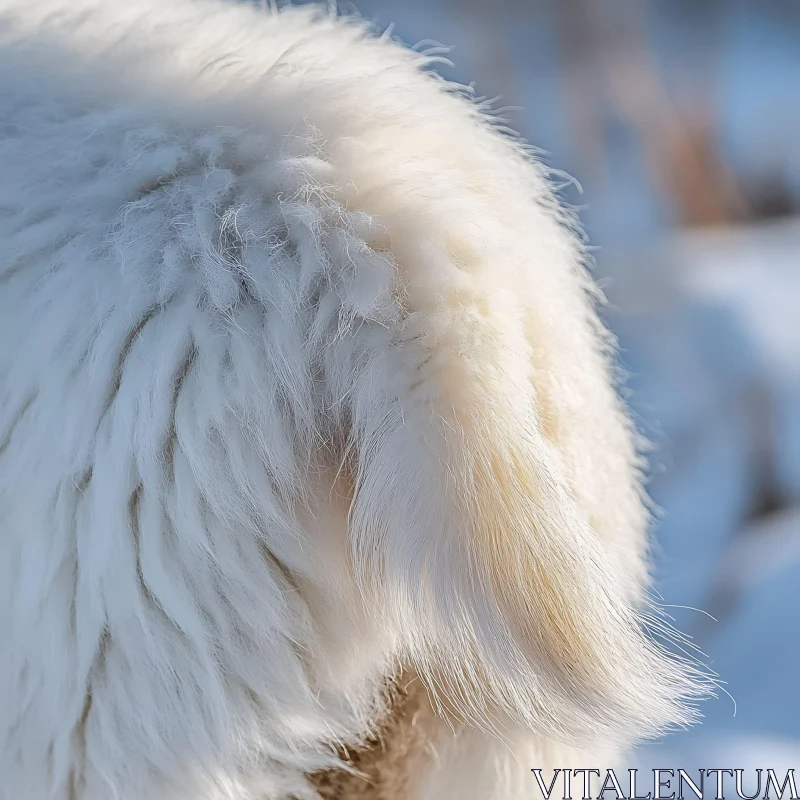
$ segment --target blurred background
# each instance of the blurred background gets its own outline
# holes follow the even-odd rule
[[[596,258],[595,272],[609,299],[606,319],[619,338],[633,404],[642,430],[652,442],[650,491],[660,510],[655,532],[657,588],[681,628],[692,635],[731,693],[705,705],[706,723],[639,751],[641,767],[800,767],[800,204],[800,4],[793,0],[361,0],[338,8],[358,11],[420,50],[446,44],[454,66],[439,67],[447,78],[475,85],[476,96],[496,97],[509,123],[540,149],[567,201],[578,206]]]

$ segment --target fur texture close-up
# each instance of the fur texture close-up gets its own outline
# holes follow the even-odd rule
[[[433,61],[354,19],[303,7],[272,11],[208,0],[0,0],[0,799],[5,800],[269,800],[327,798],[512,800],[532,795],[531,770],[610,759],[635,742],[692,721],[708,681],[658,641],[674,636],[648,598],[647,509],[637,435],[616,390],[613,342],[599,321],[582,237],[531,152],[464,89],[446,83],[431,70]]]

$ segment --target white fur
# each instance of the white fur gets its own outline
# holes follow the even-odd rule
[[[698,692],[692,671],[662,653],[642,631],[646,519],[634,434],[613,388],[608,339],[595,315],[580,241],[550,192],[542,168],[467,97],[427,72],[427,59],[356,23],[297,8],[269,15],[246,6],[183,0],[0,0],[0,797],[4,800],[236,800],[314,796],[305,776],[337,762],[336,745],[357,746],[380,718],[383,682],[401,664],[417,669],[442,707],[474,724],[440,751],[451,766],[424,776],[420,797],[517,797],[532,791],[525,754],[515,763],[494,755],[506,740],[562,766],[581,747],[597,755],[691,718],[683,702]]]

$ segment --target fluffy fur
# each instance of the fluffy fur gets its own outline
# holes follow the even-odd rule
[[[580,240],[554,199],[542,168],[466,95],[428,72],[428,60],[359,23],[297,8],[274,13],[204,0],[0,0],[0,799],[13,800],[247,800],[316,797],[317,779],[381,730],[391,680],[404,668],[420,674],[429,713],[406,722],[425,727],[408,798],[513,798],[529,795],[531,766],[565,766],[584,748],[597,757],[692,718],[685,702],[699,692],[695,673],[655,644],[642,611],[646,518],[634,434],[613,387],[608,337],[597,320]]]

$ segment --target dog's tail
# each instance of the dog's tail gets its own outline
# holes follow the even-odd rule
[[[427,344],[419,333],[370,362],[357,377],[352,396],[352,449],[355,480],[351,524],[357,569],[363,581],[394,610],[418,669],[446,705],[491,726],[493,707],[511,713],[548,737],[577,741],[600,734],[620,742],[658,734],[666,727],[691,721],[696,712],[686,701],[701,692],[697,671],[656,644],[653,634],[665,631],[656,614],[636,610],[642,596],[644,511],[634,514],[629,531],[614,530],[602,508],[613,518],[637,491],[635,466],[608,496],[586,500],[557,441],[548,438],[542,403],[526,366],[531,349],[522,338],[508,337],[481,314],[478,297],[462,298]],[[584,458],[600,473],[618,456],[601,451],[608,441],[629,436],[623,415],[602,397],[586,397],[585,412],[598,434],[584,441]],[[597,367],[597,353],[576,349],[572,356],[589,371]],[[570,426],[569,410],[554,408],[558,425]],[[577,428],[587,429],[587,419],[574,419]]]
[[[622,744],[691,722],[697,714],[692,701],[709,689],[698,668],[657,641],[676,635],[646,600],[646,531],[649,520],[642,488],[635,431],[613,386],[613,347],[594,310],[594,290],[581,265],[581,244],[542,185],[537,169],[516,146],[487,136],[482,152],[503,156],[481,180],[477,157],[469,163],[474,179],[449,186],[444,157],[417,213],[409,202],[398,215],[389,203],[377,203],[379,216],[398,225],[392,232],[394,256],[407,276],[402,320],[363,362],[350,393],[352,471],[354,486],[351,521],[356,567],[363,582],[394,608],[416,666],[445,705],[492,726],[496,709],[512,713],[545,736],[576,741],[599,737]],[[524,181],[541,189],[538,199],[525,194]]]

